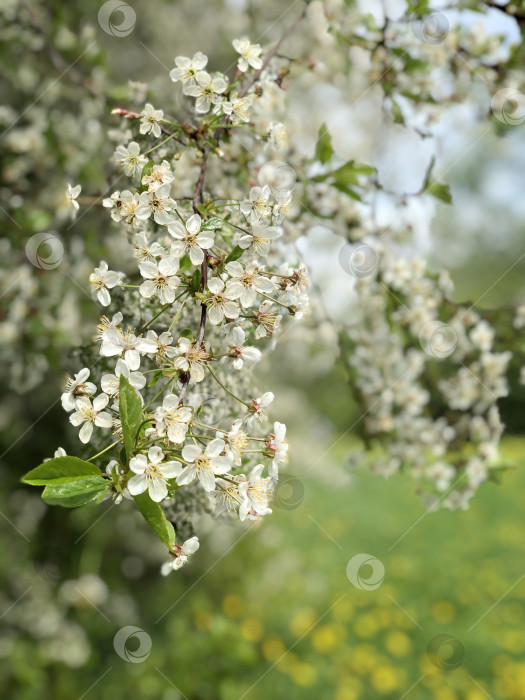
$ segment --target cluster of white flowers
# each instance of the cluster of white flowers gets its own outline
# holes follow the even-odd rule
[[[168,509],[176,491],[180,500],[186,488],[200,487],[214,512],[253,521],[271,512],[271,501],[288,448],[284,423],[268,424],[267,411],[275,395],[256,390],[251,370],[270,341],[274,342],[283,315],[301,316],[308,307],[308,276],[304,266],[291,267],[296,256],[281,226],[294,188],[253,187],[246,192],[243,182],[257,178],[260,166],[253,165],[249,173],[222,162],[224,152],[240,150],[251,157],[266,144],[256,120],[243,146],[233,145],[233,127],[272,82],[272,54],[263,61],[260,48],[243,39],[233,43],[241,55],[238,74],[231,84],[221,75],[210,76],[204,69],[208,59],[200,52],[191,59],[177,56],[171,78],[182,82],[185,94],[196,98],[196,112],[203,116],[213,104],[214,118],[200,117],[198,128],[184,125],[148,103],[140,113],[115,110],[126,126],[135,119],[141,125],[134,139],[117,147],[114,160],[131,180],[129,189],[114,192],[102,202],[130,240],[130,260],[135,259],[132,273],[112,270],[103,260],[89,276],[94,297],[102,307],[113,307],[113,315],[101,318],[93,362],[68,382],[61,401],[83,444],[92,442],[100,452],[89,460],[109,462],[100,472],[108,482],[106,491],[116,502],[145,495]],[[142,417],[133,443],[123,458],[127,427],[122,408],[122,379],[140,402]],[[180,568],[199,547],[197,536],[181,544],[169,543],[171,560],[163,569],[163,574]],[[77,187],[67,189],[71,198],[79,192]],[[221,411],[210,410],[210,398]],[[223,166],[221,179],[214,175]],[[177,185],[187,193],[179,196]]]
[[[373,273],[357,280],[355,288],[359,296],[362,319],[347,330],[353,348],[348,357],[352,386],[364,412],[364,433],[368,439],[380,438],[386,454],[373,457],[372,469],[387,477],[402,469],[413,475],[430,508],[438,504],[449,508],[466,507],[479,485],[490,477],[492,468],[497,471],[499,463],[498,444],[503,431],[496,400],[508,394],[507,369],[512,353],[493,351],[494,333],[486,320],[470,308],[451,304],[447,296],[451,289],[451,281],[445,273],[436,278],[428,273],[422,259],[403,260],[378,243],[379,263]],[[397,309],[392,309],[392,291],[395,295]]]
[[[104,73],[100,69],[101,56],[93,27],[63,29],[51,40],[47,35],[53,24],[53,10],[43,7],[36,15],[29,5],[7,2],[0,5],[0,23],[10,31],[4,59],[11,67],[4,77],[0,111],[0,128],[3,138],[0,166],[2,174],[2,207],[5,223],[0,244],[0,286],[2,290],[2,312],[0,316],[0,358],[3,384],[11,389],[8,399],[2,399],[8,423],[15,423],[13,413],[24,416],[24,400],[15,397],[50,382],[50,369],[57,368],[59,356],[82,334],[82,321],[78,301],[79,290],[73,280],[84,278],[87,271],[86,248],[91,248],[91,241],[85,241],[71,221],[79,204],[80,187],[66,187],[64,183],[73,183],[98,163],[103,166],[102,147],[105,137],[99,121],[103,119],[106,87]],[[48,90],[44,101],[34,99],[48,84],[49,76],[63,74],[61,79]],[[80,55],[84,58],[73,71],[65,70],[73,58]],[[55,43],[52,53],[41,49],[49,43]],[[66,238],[58,233],[62,227],[69,229]],[[91,89],[79,90],[84,81]],[[16,55],[25,56],[23,61],[15,60]]]
[[[334,150],[326,127],[320,129],[312,175],[301,193],[307,213],[290,220],[305,230],[321,223],[345,239],[339,258],[341,266],[354,280],[358,319],[345,325],[342,352],[349,370],[349,384],[362,413],[361,432],[367,445],[376,447],[370,458],[373,470],[387,476],[403,469],[412,475],[428,507],[465,508],[480,484],[490,479],[497,481],[505,463],[497,450],[503,430],[497,401],[509,394],[509,368],[517,343],[499,337],[491,322],[495,314],[452,302],[453,285],[446,271],[432,275],[417,254],[406,252],[415,248],[413,232],[427,232],[434,209],[433,198],[450,201],[448,186],[436,182],[432,159],[420,190],[409,193],[389,189],[375,168],[351,161],[343,164]],[[334,35],[352,44],[347,59],[343,51],[336,59],[331,45],[317,56],[316,69],[329,80],[331,72],[347,73],[347,61],[360,68],[349,100],[359,102],[372,85],[380,95],[381,127],[410,135],[421,144],[439,134],[435,124],[461,103],[470,104],[472,119],[486,118],[493,95],[509,85],[520,98],[525,84],[523,72],[515,69],[500,37],[487,36],[480,27],[452,26],[450,17],[417,4],[403,14],[385,6],[383,18],[368,16],[365,21],[361,11],[334,0],[325,14]],[[494,120],[512,125],[511,104],[499,111],[497,100],[492,99]],[[525,326],[523,311],[514,318],[515,329]]]

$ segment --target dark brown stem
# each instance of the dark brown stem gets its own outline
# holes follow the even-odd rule
[[[271,59],[276,55],[282,43],[295,28],[306,12],[307,4],[305,4],[303,10],[298,17],[285,31],[279,40],[270,51],[266,57],[260,69],[256,71],[252,78],[240,92],[240,96],[243,96],[259,78]],[[193,209],[194,213],[199,213],[199,206],[203,200],[203,190],[206,171],[209,156],[212,148],[208,143],[203,150],[203,154],[201,168],[192,199]],[[207,306],[203,301],[201,304],[201,315],[196,347],[197,349],[203,344],[207,319]],[[201,273],[200,290],[203,292],[207,284],[207,274],[208,252],[204,249],[204,257],[201,267]],[[214,142],[218,144],[222,133],[227,128],[228,120],[227,115],[223,120],[223,124],[216,129],[213,136]],[[179,397],[179,405],[182,405],[187,391],[188,382],[184,382]]]
[[[194,214],[199,212],[198,206],[202,203],[203,197],[203,189],[206,170],[209,155],[211,148],[208,144],[203,151],[203,157],[199,176],[192,199]],[[206,305],[203,301],[201,304],[201,315],[199,329],[195,348],[199,348],[203,343],[207,318],[207,309]],[[200,290],[203,292],[207,284],[207,265],[208,255],[207,250],[204,250],[204,258],[201,267],[201,273]],[[183,404],[188,385],[188,382],[184,382],[179,397],[179,405]]]

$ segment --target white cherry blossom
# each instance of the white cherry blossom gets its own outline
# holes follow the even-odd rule
[[[162,501],[168,494],[168,480],[178,476],[181,472],[181,462],[173,461],[164,462],[164,452],[157,446],[153,446],[149,448],[147,456],[144,454],[140,454],[132,458],[129,463],[130,470],[135,474],[129,481],[127,485],[129,491],[132,496],[139,495],[147,490],[151,499],[156,502]]]
[[[249,430],[252,430],[258,426],[265,418],[265,410],[272,402],[274,398],[274,394],[271,392],[266,392],[260,397],[252,400],[249,410],[249,415],[246,417],[245,422]]]
[[[127,147],[119,145],[116,150],[114,156],[115,160],[120,163],[123,168],[124,172],[127,176],[135,177],[141,174],[143,168],[147,161],[147,157],[140,154],[140,145],[132,140]]]
[[[135,371],[139,369],[141,356],[150,353],[155,353],[157,347],[155,342],[149,338],[138,337],[131,331],[123,331],[119,328],[115,329],[108,329],[103,335],[100,353],[105,357],[118,356],[123,358],[130,370]]]
[[[67,187],[66,196],[67,200],[71,203],[72,207],[72,217],[75,217],[79,209],[79,203],[76,201],[81,191],[81,185],[71,186],[69,183]]]
[[[109,270],[108,265],[105,261],[101,261],[99,265],[90,276],[90,282],[92,286],[92,291],[101,305],[108,306],[111,302],[111,297],[108,290],[116,286],[121,281],[121,273]]]
[[[268,472],[270,477],[277,478],[279,465],[285,460],[288,450],[288,445],[285,441],[286,431],[286,425],[279,422],[274,422],[273,433],[270,433],[265,442],[267,451],[272,457],[272,458],[268,466]]]
[[[167,435],[169,440],[175,444],[179,444],[183,443],[193,414],[190,408],[186,406],[179,406],[179,400],[177,396],[173,394],[169,394],[163,398],[162,406],[158,407],[155,412],[155,416],[157,433],[160,437]]]
[[[261,358],[261,352],[259,349],[249,346],[244,346],[246,335],[243,329],[238,326],[236,326],[231,330],[228,341],[230,350],[230,361],[233,368],[237,370],[242,369],[244,362],[253,363],[258,362]]]
[[[150,172],[142,177],[142,184],[148,187],[149,192],[155,192],[163,185],[172,183],[174,179],[174,176],[169,164],[166,160],[163,160],[161,164],[155,165],[152,166]]]
[[[239,246],[260,257],[266,257],[269,253],[272,242],[281,236],[282,232],[275,227],[267,227],[259,223],[255,223],[251,231],[242,235],[239,241]]]
[[[140,133],[144,135],[151,133],[155,138],[160,138],[161,134],[161,128],[160,123],[163,119],[164,113],[162,110],[155,110],[151,104],[147,103],[144,109],[141,113]]]
[[[209,492],[213,491],[215,487],[215,476],[227,473],[231,470],[232,464],[228,457],[220,456],[226,446],[223,440],[216,438],[208,443],[204,451],[196,445],[186,445],[182,451],[182,456],[185,461],[190,463],[181,471],[177,478],[177,483],[181,486],[188,484],[197,479],[205,490]]]
[[[68,380],[65,392],[61,395],[61,400],[64,410],[70,412],[75,408],[75,403],[77,398],[84,395],[91,396],[96,393],[96,384],[87,381],[90,375],[90,371],[89,368],[84,368],[78,372],[73,379]]]
[[[271,191],[269,186],[267,185],[261,187],[252,187],[249,198],[244,200],[240,205],[240,209],[244,216],[249,217],[252,224],[256,223],[260,223],[262,219],[269,217],[272,212],[272,206],[270,205]]]
[[[197,98],[195,104],[195,108],[198,113],[204,114],[209,111],[211,104],[221,103],[223,99],[222,95],[226,90],[228,85],[223,76],[218,74],[213,77],[207,72],[202,70],[195,75],[195,84],[186,84],[183,89],[184,93]]]
[[[232,44],[236,52],[240,54],[240,58],[238,60],[238,68],[242,73],[248,70],[249,66],[257,70],[261,68],[263,64],[262,58],[260,56],[262,50],[259,44],[251,44],[248,38],[234,39]]]
[[[146,384],[146,378],[141,372],[135,371],[131,371],[123,359],[119,359],[116,364],[114,374],[106,374],[101,377],[101,389],[111,398],[117,398],[119,393],[120,377],[121,375],[127,378],[132,386],[140,392]]]
[[[206,301],[208,308],[208,320],[214,325],[218,325],[223,321],[225,317],[229,319],[234,319],[238,318],[240,311],[238,304],[227,297],[224,291],[225,283],[218,277],[214,277],[208,280],[207,286],[211,295]]]
[[[76,399],[75,404],[75,412],[70,415],[70,422],[75,426],[82,426],[79,433],[79,437],[82,443],[88,443],[92,435],[94,426],[108,429],[112,427],[113,420],[111,414],[103,410],[108,405],[109,397],[103,393],[97,396],[92,402],[87,396],[82,396]]]
[[[188,253],[191,261],[193,265],[200,265],[204,259],[204,250],[211,248],[214,243],[214,233],[211,231],[201,231],[201,218],[199,214],[195,214],[186,220],[185,226],[179,221],[174,221],[168,225],[168,231],[176,241],[172,244],[170,252],[172,256],[181,257]]]
[[[173,82],[181,81],[183,85],[192,84],[196,84],[197,80],[196,79],[197,74],[206,67],[208,60],[207,56],[200,52],[196,52],[191,60],[187,57],[179,56],[175,58],[176,67],[170,71],[170,77]]]
[[[239,493],[242,499],[239,509],[239,517],[242,522],[247,519],[254,520],[273,512],[269,506],[274,488],[274,480],[268,477],[262,479],[262,473],[264,468],[264,464],[257,464],[251,471],[247,479],[243,478],[239,479]]]
[[[275,285],[270,279],[258,273],[259,267],[254,263],[250,263],[245,267],[237,261],[232,261],[224,267],[232,279],[227,282],[225,292],[227,297],[231,299],[238,299],[243,307],[246,308],[253,306],[256,300],[257,293],[270,294],[274,291]]]
[[[187,539],[181,546],[176,544],[175,547],[175,551],[169,561],[162,565],[161,570],[161,574],[164,576],[169,575],[172,571],[176,571],[186,564],[191,556],[198,550],[200,545],[198,537],[194,536],[194,537]]]
[[[178,270],[179,266],[179,262],[177,258],[170,256],[159,259],[161,260],[157,263],[146,261],[139,263],[139,269],[142,276],[147,279],[140,285],[140,294],[144,297],[148,299],[154,295],[158,296],[161,304],[169,304],[173,302],[175,298],[175,292],[181,281],[179,277],[175,274]]]
[[[197,347],[195,343],[184,337],[180,338],[176,347],[177,358],[174,362],[174,368],[190,373],[191,379],[196,382],[201,382],[204,378],[204,369],[203,365],[208,361],[209,357],[203,347]]]
[[[177,203],[170,197],[171,186],[169,183],[162,185],[154,191],[142,192],[139,197],[139,202],[135,212],[136,219],[143,221],[148,219],[153,215],[154,220],[157,224],[166,225],[172,221],[174,214],[172,213],[177,207]]]

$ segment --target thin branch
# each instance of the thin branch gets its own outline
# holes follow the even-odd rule
[[[302,11],[297,18],[283,33],[281,37],[271,50],[269,52],[265,58],[261,67],[254,74],[251,79],[239,92],[239,97],[244,96],[260,77],[262,73],[266,68],[271,59],[277,54],[282,44],[289,35],[294,31],[296,27],[305,15],[308,6],[308,2],[306,2]]]

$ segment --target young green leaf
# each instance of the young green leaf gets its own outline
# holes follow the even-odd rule
[[[451,204],[452,202],[452,197],[449,185],[435,182],[429,185],[426,191],[433,196],[438,199],[446,203]]]
[[[134,499],[138,509],[155,533],[166,546],[170,549],[175,541],[175,532],[173,527],[166,517],[164,512],[159,504],[155,502],[150,498],[149,494],[146,490],[144,493],[134,496]]]
[[[147,385],[149,387],[151,387],[155,385],[159,380],[162,376],[162,370],[158,370],[149,381]]]
[[[121,374],[119,385],[119,407],[124,443],[128,460],[131,455],[137,434],[142,421],[142,404],[136,392],[127,379]]]
[[[150,174],[155,164],[154,160],[149,160],[144,166],[142,170],[141,177],[141,183],[143,177]]]
[[[108,486],[108,481],[100,476],[95,476],[77,481],[59,484],[53,483],[46,486],[42,494],[42,499],[49,505],[57,505],[68,508],[78,507],[86,504],[94,500],[105,491]]]
[[[315,149],[315,154],[314,159],[324,164],[324,163],[328,162],[334,153],[334,149],[333,149],[330,135],[326,126],[323,122],[318,132],[318,138]]]
[[[187,328],[181,330],[179,334],[180,338],[181,337],[187,338],[189,341],[193,340],[193,333],[191,329]]]
[[[100,475],[100,470],[93,464],[71,456],[64,456],[48,460],[28,473],[20,480],[24,483],[35,485],[62,484],[87,479],[91,477]]]
[[[179,274],[189,271],[193,266],[193,265],[189,257],[189,255],[184,255],[180,260],[179,266],[178,273]]]
[[[201,230],[215,230],[221,227],[223,223],[222,219],[215,217],[211,217],[202,223]]]
[[[224,264],[226,264],[230,262],[238,260],[243,254],[244,253],[244,249],[237,245],[233,249],[226,258],[224,262]]]
[[[201,271],[198,269],[196,269],[193,274],[190,283],[190,288],[193,293],[197,292],[200,288],[201,278]]]
[[[376,168],[367,164],[357,162],[353,160],[351,160],[341,166],[331,173],[337,183],[343,185],[355,185],[359,184],[359,176],[367,176],[376,172]]]

